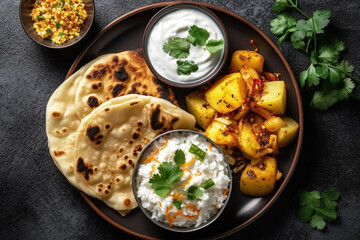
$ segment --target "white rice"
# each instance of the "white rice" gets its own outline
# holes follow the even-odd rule
[[[228,195],[223,193],[229,188],[230,180],[228,176],[228,169],[222,154],[213,146],[211,152],[209,148],[210,143],[205,138],[195,134],[185,132],[181,133],[171,133],[168,137],[168,142],[166,147],[158,152],[154,157],[161,162],[170,162],[175,163],[174,158],[176,149],[180,149],[185,153],[185,163],[190,162],[195,156],[188,151],[192,143],[207,153],[203,162],[197,159],[190,165],[181,168],[190,170],[191,174],[187,171],[183,171],[183,175],[179,182],[174,184],[186,191],[190,186],[194,185],[199,187],[203,194],[200,200],[188,200],[185,194],[183,195],[181,209],[183,214],[176,217],[172,222],[173,226],[186,227],[194,226],[196,227],[206,222],[223,206],[224,202]],[[152,214],[152,218],[160,222],[169,223],[165,215],[168,207],[170,216],[179,211],[173,204],[173,197],[169,195],[180,192],[174,189],[165,197],[161,197],[157,195],[148,180],[154,175],[158,173],[158,167],[161,165],[155,161],[151,161],[140,165],[136,179],[137,193],[137,197],[142,201],[142,206]],[[157,148],[161,149],[165,145],[166,137],[160,137],[147,151],[141,161],[147,159]],[[196,212],[189,208],[184,208],[188,204],[194,204],[200,212],[198,218],[188,218],[182,215],[194,216]],[[200,187],[209,177],[216,184],[206,190]],[[189,174],[192,178],[188,181]],[[186,182],[187,184],[183,187]]]

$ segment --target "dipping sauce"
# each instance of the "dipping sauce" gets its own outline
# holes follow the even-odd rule
[[[183,59],[177,59],[171,56],[163,50],[163,46],[169,39],[178,38],[186,38],[189,34],[189,29],[194,25],[200,28],[206,29],[209,33],[209,37],[208,40],[224,40],[224,37],[220,28],[214,20],[202,11],[192,8],[185,8],[181,9],[176,9],[164,15],[157,20],[150,31],[147,44],[147,53],[152,66],[159,75],[171,81],[178,82],[189,82],[196,81],[205,77],[215,70],[220,65],[224,52],[224,47],[220,50],[214,53],[210,53],[204,46],[190,44],[189,55]],[[177,61],[180,60],[192,61],[198,66],[198,70],[188,75],[179,75],[177,71],[178,67]]]
[[[173,132],[156,139],[146,151],[140,161],[140,165],[136,179],[137,196],[141,201],[141,206],[145,209],[150,212],[152,219],[166,224],[170,227],[197,227],[204,223],[208,222],[214,215],[220,211],[225,203],[231,186],[230,173],[224,155],[202,135],[189,132]],[[164,188],[160,187],[161,181],[164,181],[165,187],[169,182],[174,184],[167,191],[163,192]],[[165,179],[165,175],[170,179]]]

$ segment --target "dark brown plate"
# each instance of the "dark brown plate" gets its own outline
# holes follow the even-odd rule
[[[251,49],[250,40],[254,40],[261,54],[265,57],[265,71],[281,73],[281,79],[286,82],[287,96],[287,114],[296,120],[300,125],[299,137],[290,146],[281,149],[278,158],[278,166],[284,177],[278,182],[274,193],[266,197],[258,198],[247,197],[239,192],[239,182],[240,174],[234,175],[232,194],[228,204],[220,217],[208,227],[195,232],[187,233],[179,233],[168,231],[159,227],[153,223],[137,208],[124,217],[100,201],[81,193],[88,204],[102,217],[116,227],[136,236],[151,239],[157,238],[178,239],[193,239],[223,237],[240,230],[260,217],[277,199],[287,184],[296,166],[300,152],[303,136],[303,113],[301,99],[295,78],[287,62],[275,44],[257,27],[237,14],[219,7],[203,3],[191,2],[193,4],[209,8],[221,19],[225,26],[229,37],[229,57],[235,50],[244,49]],[[175,2],[166,2],[151,5],[137,9],[117,19],[104,28],[84,52],[75,60],[66,77],[70,76],[77,69],[89,61],[103,54],[141,48],[142,38],[145,27],[153,15],[163,7]],[[184,95],[194,89],[174,89],[181,106],[184,107]],[[228,59],[227,66],[230,64]]]

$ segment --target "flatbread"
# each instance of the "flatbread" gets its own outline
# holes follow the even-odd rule
[[[51,156],[59,169],[72,185],[77,186],[77,183],[74,176],[74,172],[73,159],[75,158],[74,143],[75,145],[76,132],[80,124],[80,120],[77,116],[74,103],[76,91],[80,81],[88,68],[97,60],[95,59],[82,67],[62,83],[55,91],[49,99],[46,110],[46,131],[48,139],[48,144]]]
[[[80,83],[76,93],[75,103],[77,115],[80,119],[84,117],[101,104],[113,98],[128,94],[138,94],[152,96],[165,99],[176,105],[178,105],[173,91],[158,80],[152,73],[146,64],[144,59],[142,49],[132,50],[114,54],[107,55],[100,58],[89,67]]]
[[[77,132],[75,147],[77,150],[77,156],[74,163],[75,167],[75,176],[78,184],[78,188],[87,194],[103,201],[112,208],[122,211],[130,210],[137,206],[132,190],[131,181],[133,168],[139,154],[146,144],[151,141],[154,137],[169,130],[182,128],[189,129],[195,129],[195,120],[194,116],[165,100],[158,98],[133,94],[115,98],[106,102],[93,111],[82,120]]]

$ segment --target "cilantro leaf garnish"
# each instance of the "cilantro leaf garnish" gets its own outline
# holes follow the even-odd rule
[[[212,54],[216,53],[217,52],[222,49],[223,49],[224,42],[221,38],[221,40],[212,40],[212,39],[208,41],[205,46],[208,51]]]
[[[197,65],[192,61],[184,60],[186,61],[178,60],[177,63],[177,74],[180,75],[189,75],[193,72],[196,72],[198,69],[198,65]]]
[[[57,30],[58,29],[60,28],[60,24],[57,22],[55,22]]]
[[[301,221],[306,222],[310,222],[311,227],[321,230],[326,226],[326,221],[330,222],[335,220],[337,217],[336,209],[337,205],[337,201],[340,195],[341,194],[332,188],[326,190],[321,193],[317,191],[308,192],[304,190],[298,191],[297,198],[299,207],[297,211],[297,216]]]
[[[215,184],[211,178],[210,178],[204,182],[201,186],[201,187],[205,189],[209,189],[211,187],[215,185]]]
[[[47,33],[52,33],[52,30],[48,28],[46,30]]]
[[[325,10],[320,11],[318,10],[313,12],[312,16],[309,16],[299,8],[297,0],[275,0],[272,8],[278,15],[276,19],[271,20],[270,24],[272,33],[279,37],[278,44],[280,45],[288,38],[295,49],[304,51],[309,55],[311,63],[308,68],[300,73],[299,80],[301,87],[308,87],[315,88],[314,95],[310,105],[317,109],[326,110],[339,101],[346,100],[351,96],[360,99],[359,96],[351,95],[355,85],[353,81],[360,82],[360,80],[351,75],[354,68],[348,61],[342,60],[340,54],[345,48],[345,44],[325,31],[330,21],[331,11]],[[304,18],[296,20],[290,13],[285,11],[288,8],[292,8],[299,12]]]
[[[206,152],[201,149],[197,146],[193,144],[191,144],[189,151],[191,153],[195,155],[201,162],[203,161],[206,154]]]
[[[174,183],[179,182],[180,179],[182,175],[182,170],[175,164],[170,163],[172,162],[164,162],[163,164],[159,166],[158,171],[159,169],[159,174],[154,174],[150,180],[149,179],[149,183],[151,183],[151,187],[154,189],[156,194],[162,197],[164,197],[170,192],[174,185]]]
[[[184,164],[185,162],[185,155],[183,151],[179,149],[175,151],[174,160],[175,162],[178,166]]]
[[[187,191],[187,199],[189,200],[193,200],[200,199],[202,197],[203,193],[197,186],[193,185],[189,187]]]
[[[39,19],[37,20],[41,20],[45,19],[45,17],[41,15],[40,14],[37,18]]]
[[[174,206],[178,209],[181,209],[182,201],[177,199],[174,199],[173,202]]]
[[[190,43],[188,42],[186,38],[182,38],[177,37],[169,39],[167,42],[166,41],[163,45],[163,51],[173,57],[177,59],[187,58],[189,54]]]
[[[206,29],[197,27],[198,26],[195,25],[191,26],[188,32],[191,37],[190,38],[192,44],[194,45],[199,44],[197,45],[203,46],[205,45],[207,40],[208,40],[210,34],[209,33]]]

